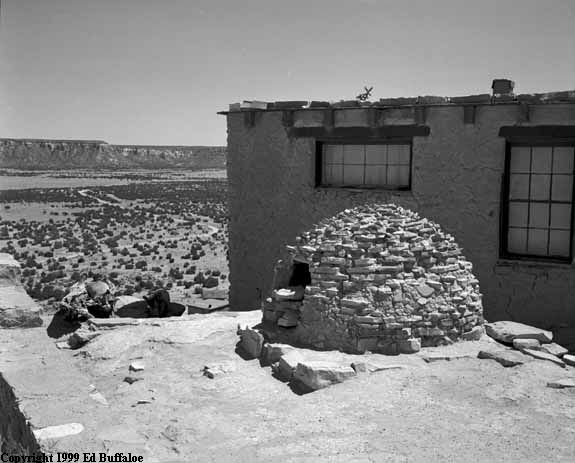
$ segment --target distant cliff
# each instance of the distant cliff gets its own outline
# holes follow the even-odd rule
[[[170,168],[205,169],[224,169],[226,164],[226,147],[194,146],[142,146],[114,145],[101,141],[34,140],[28,139],[0,139],[0,168],[10,168],[26,170],[77,169],[122,169],[143,168],[147,169]]]

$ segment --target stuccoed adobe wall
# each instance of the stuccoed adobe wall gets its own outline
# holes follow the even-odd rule
[[[529,122],[522,122],[520,104],[499,104],[477,105],[474,124],[464,124],[463,106],[428,106],[424,124],[430,128],[430,135],[413,138],[412,191],[358,191],[314,187],[315,155],[315,138],[290,137],[281,111],[262,111],[254,113],[253,126],[244,123],[245,111],[227,113],[228,135],[228,174],[230,193],[230,301],[233,309],[252,310],[261,306],[261,301],[270,294],[274,266],[285,244],[293,243],[297,235],[309,229],[312,225],[345,209],[370,202],[393,203],[408,208],[441,225],[444,231],[453,235],[474,267],[483,295],[484,316],[487,320],[510,319],[549,328],[566,324],[575,325],[575,268],[569,265],[501,261],[499,257],[499,218],[505,155],[505,139],[499,136],[500,127],[514,125],[575,124],[575,104],[534,104],[529,106]],[[383,109],[382,123],[386,125],[415,123],[410,108]]]

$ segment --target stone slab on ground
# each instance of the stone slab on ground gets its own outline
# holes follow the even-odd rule
[[[292,346],[287,344],[275,343],[265,343],[262,352],[262,360],[264,364],[269,365],[274,363],[279,362],[280,358],[290,352],[294,351],[296,348]]]
[[[566,365],[573,366],[575,367],[575,355],[567,354],[565,354],[562,358],[562,359]]]
[[[494,360],[500,364],[505,367],[512,367],[524,364],[525,362],[530,360],[529,358],[519,352],[505,349],[499,350],[483,350],[478,353],[478,358],[483,359],[489,359]]]
[[[575,388],[575,378],[564,378],[566,379],[561,379],[556,381],[552,381],[547,383],[547,386],[551,388],[561,389],[566,388]]]
[[[352,377],[357,376],[355,371],[350,365],[343,365],[336,362],[301,361],[296,366],[293,376],[293,380],[300,382],[312,390],[316,390],[324,388],[334,384],[340,383]]]
[[[41,317],[42,311],[41,307],[27,294],[23,287],[19,286],[12,286],[0,285],[0,327],[9,328],[21,327],[22,328],[29,328],[41,326],[43,322]]]
[[[499,341],[507,343],[512,343],[514,339],[520,338],[523,339],[536,339],[542,343],[550,343],[553,338],[552,332],[528,325],[511,321],[497,321],[499,322],[487,323],[485,325],[485,329],[488,335]]]
[[[541,351],[533,349],[524,349],[520,352],[522,352],[535,358],[541,360],[546,360],[556,364],[564,368],[566,366],[564,362],[560,359],[554,355]]]
[[[179,316],[160,318],[153,317],[145,318],[133,318],[129,317],[121,318],[123,317],[115,318],[92,318],[87,321],[88,325],[96,329],[111,329],[128,326],[151,325],[157,325],[166,322],[179,322],[188,319],[186,314]]]
[[[297,366],[300,361],[304,361],[304,356],[299,350],[295,350],[284,355],[279,359],[278,368],[278,374],[281,379],[287,381],[291,380]]]
[[[538,350],[558,357],[562,357],[563,356],[569,352],[566,348],[556,343],[553,342],[548,344],[544,344],[535,348],[535,350]]]
[[[535,349],[542,345],[541,344],[537,339],[525,339],[517,338],[513,340],[513,347],[516,349],[520,350],[526,348],[531,348]]]
[[[201,313],[210,313],[215,311],[222,310],[229,307],[229,303],[227,299],[223,300],[215,299],[195,299],[188,303],[188,313],[192,314]]]

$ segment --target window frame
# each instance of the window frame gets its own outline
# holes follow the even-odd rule
[[[362,138],[324,138],[316,139],[315,144],[315,188],[343,190],[347,189],[376,191],[380,190],[387,191],[411,191],[412,187],[413,151],[413,137],[391,137],[389,138],[366,139]],[[408,183],[406,186],[386,185],[328,185],[323,183],[323,146],[326,144],[341,145],[409,145],[409,170]]]
[[[506,139],[505,150],[505,161],[501,199],[500,232],[500,258],[512,260],[567,264],[572,264],[574,256],[573,248],[575,212],[575,139],[571,138],[527,137],[512,137]],[[547,256],[531,254],[516,253],[508,251],[509,245],[508,235],[509,231],[509,215],[511,167],[511,152],[513,147],[566,147],[564,146],[572,147],[574,151],[574,159],[572,175],[571,208],[569,247],[569,256]],[[534,201],[548,204],[553,204],[550,198],[548,201]]]

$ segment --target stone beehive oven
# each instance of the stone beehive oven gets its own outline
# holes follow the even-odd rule
[[[443,232],[439,226],[411,211],[392,204],[362,206],[348,210],[322,222],[296,239],[295,246],[286,246],[284,258],[276,264],[273,295],[264,303],[263,328],[268,340],[321,349],[337,349],[353,353],[368,351],[389,354],[417,352],[421,346],[439,345],[462,339],[476,339],[483,331],[482,301],[478,283],[472,272],[472,264],[466,260],[452,236]]]

